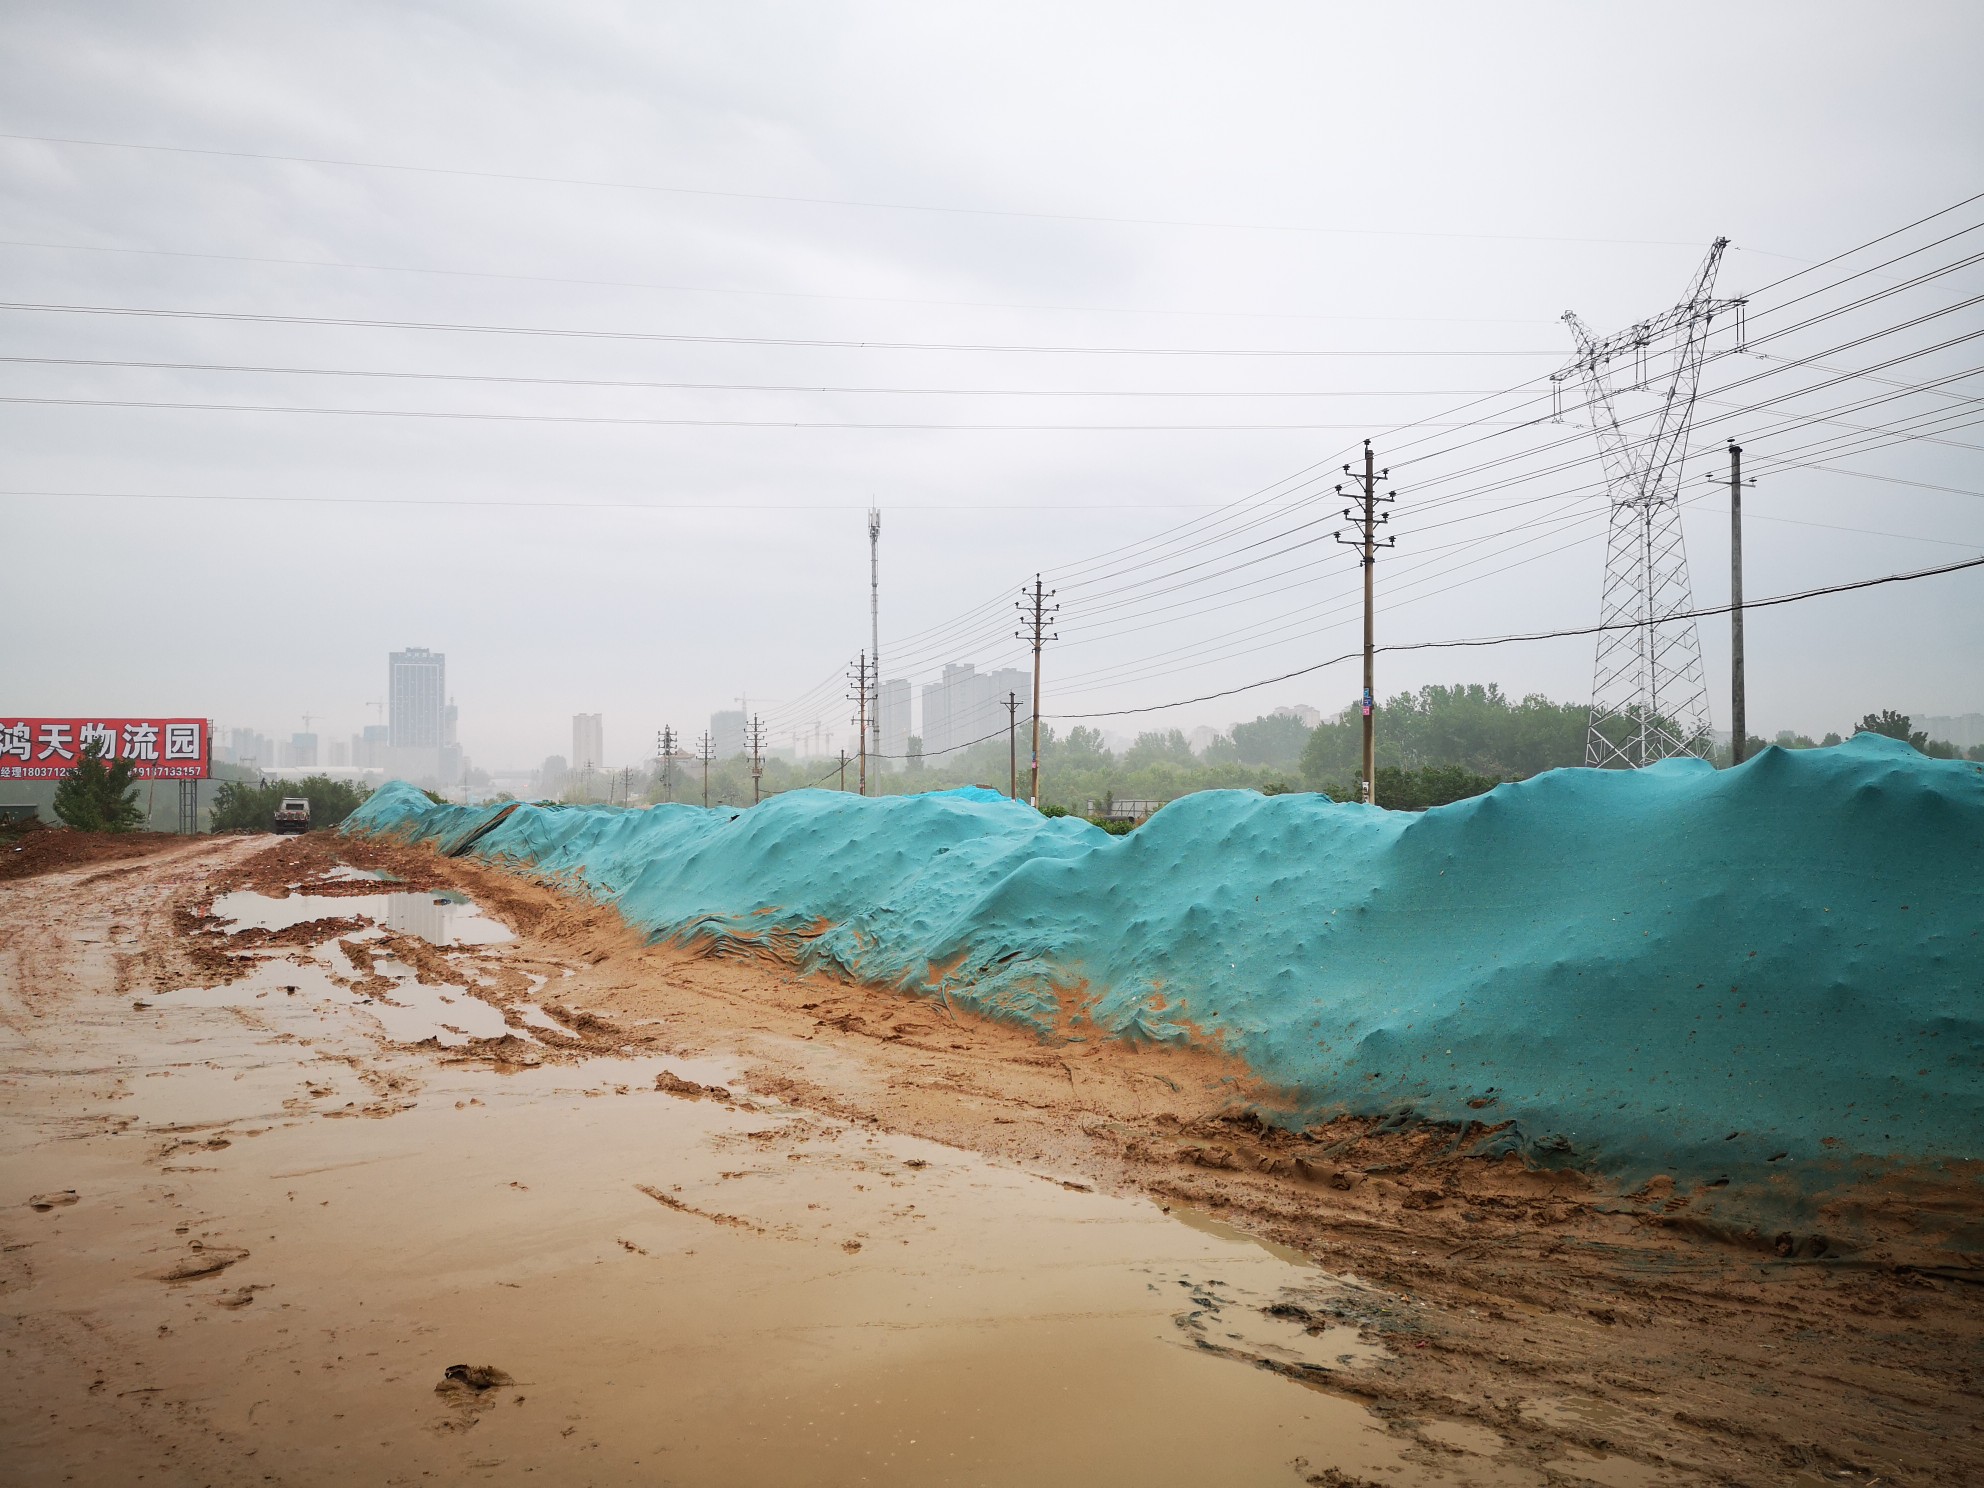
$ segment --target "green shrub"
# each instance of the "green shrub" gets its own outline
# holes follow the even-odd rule
[[[74,768],[59,781],[52,806],[60,821],[77,830],[99,832],[122,832],[134,830],[144,822],[144,814],[136,803],[137,790],[130,783],[136,762],[127,758],[105,763],[102,743],[91,742]]]

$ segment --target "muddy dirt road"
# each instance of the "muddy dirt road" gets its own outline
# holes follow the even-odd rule
[[[1443,1137],[1347,1124],[1296,1136],[1248,1119],[1246,1073],[1208,1056],[1036,1040],[929,1003],[638,943],[611,915],[517,878],[413,850],[320,837],[214,839],[0,881],[0,1368],[7,1479],[25,1483],[1329,1484],[1442,1485],[1952,1484],[1984,1481],[1984,1296],[1957,1271],[1736,1247],[1653,1224],[1649,1198],[1598,1194],[1564,1178],[1445,1157]]]

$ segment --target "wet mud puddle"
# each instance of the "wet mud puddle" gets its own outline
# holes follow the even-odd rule
[[[442,891],[318,894],[296,891],[280,898],[243,889],[215,897],[208,916],[236,930],[284,930],[318,921],[364,918],[388,931],[412,935],[436,946],[501,944],[515,938],[507,927],[485,915],[469,898],[453,890]],[[340,877],[327,876],[328,881],[357,884],[380,881],[360,870],[345,870]]]
[[[570,1032],[533,1003],[518,1001],[510,1008],[476,994],[495,991],[494,983],[446,980],[446,969],[475,971],[494,967],[496,960],[456,957],[424,964],[393,954],[413,941],[438,948],[497,948],[514,939],[511,931],[462,895],[453,891],[267,895],[243,890],[217,896],[207,914],[208,933],[236,940],[245,932],[269,932],[281,936],[315,928],[337,931],[290,949],[273,949],[240,979],[213,987],[177,989],[156,994],[156,1007],[242,1007],[288,1001],[291,1021],[332,1019],[348,1008],[360,1008],[395,1042],[455,1046],[513,1035],[530,1042],[539,1032]],[[542,974],[524,974],[532,987],[543,985]],[[344,869],[352,882],[371,876]]]
[[[1542,1485],[1547,1477],[1510,1441],[1477,1423],[1382,1421],[1331,1385],[1386,1367],[1413,1305],[1198,1214],[1090,1192],[1085,1185],[758,1098],[722,1060],[608,1057],[501,1070],[397,1046],[452,1030],[558,1023],[533,1003],[498,1004],[387,971],[367,940],[415,933],[377,924],[272,952],[244,978],[225,987],[158,994],[155,1006],[80,1023],[80,1043],[39,1072],[31,1119],[0,1124],[0,1152],[20,1192],[76,1196],[10,1217],[9,1357],[69,1360],[23,1388],[19,1450],[30,1474],[128,1480],[157,1467],[163,1440],[187,1482],[709,1484],[1119,1484]],[[357,895],[273,909],[236,895],[214,905],[240,930],[356,919]],[[472,906],[454,905],[438,933],[501,956]],[[391,999],[346,984],[390,978]],[[77,1399],[59,1393],[61,1378],[93,1380]]]

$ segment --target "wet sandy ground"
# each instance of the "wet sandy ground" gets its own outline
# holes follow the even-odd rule
[[[1977,1287],[1892,1267],[1798,1264],[1652,1228],[1634,1205],[1500,1166],[1456,1174],[1397,1134],[1346,1132],[1298,1143],[1243,1122],[1244,1074],[1207,1057],[1056,1047],[890,995],[637,944],[611,917],[519,879],[421,853],[318,839],[216,841],[0,885],[0,1291],[0,1426],[12,1482],[1020,1483],[1434,1485],[1973,1482],[1984,1480]]]

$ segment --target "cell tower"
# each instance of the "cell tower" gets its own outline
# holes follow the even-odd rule
[[[1711,291],[1727,238],[1716,239],[1680,304],[1611,336],[1595,337],[1574,312],[1564,314],[1579,347],[1576,357],[1553,376],[1561,416],[1561,385],[1575,375],[1582,378],[1601,452],[1611,504],[1599,633],[1587,745],[1587,766],[1638,768],[1670,756],[1706,754],[1711,720],[1695,621],[1676,617],[1693,608],[1678,506],[1681,471],[1711,321],[1718,312],[1736,311],[1738,349],[1742,340],[1742,300],[1716,300]],[[1625,391],[1649,393],[1659,405],[1633,417],[1631,433],[1619,417],[1610,364],[1630,354],[1634,381]],[[1654,342],[1671,338],[1671,344],[1654,352]]]

